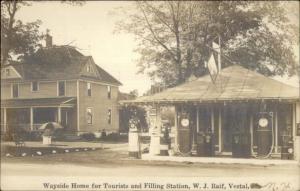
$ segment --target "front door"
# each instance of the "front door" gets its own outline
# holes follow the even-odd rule
[[[222,152],[231,152],[232,150],[232,128],[234,117],[233,112],[232,114],[232,109],[229,107],[224,107],[223,110],[223,117],[224,115],[222,122]]]
[[[222,148],[222,152],[232,152],[233,135],[236,134],[244,134],[248,132],[249,130],[249,119],[246,106],[241,104],[237,104],[239,105],[231,105],[223,108],[223,116],[222,133],[222,142],[223,146]]]

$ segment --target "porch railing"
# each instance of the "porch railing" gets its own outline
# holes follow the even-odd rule
[[[11,124],[7,124],[1,123],[1,132],[5,132],[9,130],[10,129],[22,129],[28,131],[37,131],[40,127],[43,124],[37,124],[37,123],[32,125],[32,128],[31,125],[27,123]]]

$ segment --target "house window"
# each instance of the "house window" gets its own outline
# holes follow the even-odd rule
[[[10,76],[10,69],[7,68],[5,71],[6,76]]]
[[[38,91],[38,83],[39,82],[35,81],[31,83],[31,90],[34,91]]]
[[[107,86],[107,96],[109,100],[111,97],[111,86]]]
[[[87,72],[91,72],[91,66],[89,64],[87,67]]]
[[[108,109],[108,124],[111,124],[112,116],[111,109]]]
[[[93,118],[92,108],[87,108],[86,112],[87,118],[86,117],[87,121],[87,124],[92,124]]]
[[[19,97],[19,85],[17,84],[13,84],[12,87],[12,94],[13,98],[15,98]]]
[[[58,96],[65,96],[65,81],[59,81],[58,84]]]
[[[90,84],[88,81],[87,86],[87,95],[90,96],[91,96],[92,92],[91,82]]]

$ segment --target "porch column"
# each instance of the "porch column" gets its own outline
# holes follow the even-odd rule
[[[174,106],[175,110],[174,124],[175,128],[175,142],[174,140],[175,143],[175,147],[179,146],[178,145],[178,115],[177,106],[176,105]]]
[[[250,141],[251,155],[255,154],[253,152],[253,112],[251,112],[250,117]]]
[[[214,109],[212,106],[211,111],[211,128],[213,134],[214,132]]]
[[[219,115],[218,126],[218,131],[219,135],[218,133],[219,147],[219,151],[221,154],[222,150],[222,109],[220,105],[219,109],[219,113],[218,117]]]
[[[157,129],[160,135],[161,133],[161,124],[162,126],[161,121],[161,115],[160,106],[158,105],[156,105],[156,123]]]
[[[3,118],[4,132],[8,131],[7,130],[7,109],[5,108],[3,108]]]
[[[300,126],[300,102],[298,102],[294,104],[293,115],[293,131],[294,147],[294,159],[298,161],[299,165],[300,163],[300,134],[297,134],[297,128],[300,128],[300,127],[297,127],[297,125]],[[299,132],[299,129],[298,130]]]
[[[278,111],[276,108],[275,115],[275,153],[278,153]]]
[[[34,112],[33,111],[33,107],[30,107],[30,129],[33,130],[34,130],[33,123],[33,118]]]
[[[197,104],[196,111],[196,115],[197,115],[196,119],[196,123],[197,133],[200,131],[199,128],[199,107]]]
[[[57,112],[58,116],[58,122],[60,125],[61,121],[61,107],[58,107],[58,114]]]

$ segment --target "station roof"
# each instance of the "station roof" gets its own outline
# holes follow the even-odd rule
[[[233,65],[223,69],[216,79],[215,83],[212,82],[210,75],[206,75],[185,83],[153,95],[140,97],[134,100],[120,101],[124,104],[152,103],[193,102],[214,102],[219,101],[250,100],[262,100],[260,99],[269,100],[299,100],[299,88],[293,87],[265,76],[256,72],[250,70],[237,65]]]

